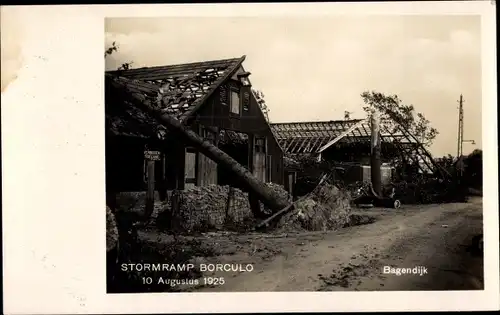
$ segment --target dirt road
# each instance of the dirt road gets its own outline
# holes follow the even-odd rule
[[[254,270],[250,272],[218,272],[211,274],[207,272],[205,276],[224,277],[224,284],[210,287],[201,286],[194,291],[228,292],[233,291],[288,291],[391,290],[462,290],[483,289],[483,265],[482,254],[473,253],[468,249],[474,236],[482,233],[482,202],[480,198],[475,198],[466,203],[417,206],[407,206],[399,210],[387,209],[374,209],[358,210],[377,218],[375,223],[345,228],[334,232],[276,236],[247,236],[208,237],[206,241],[220,246],[227,254],[199,261],[205,263],[253,264]],[[397,268],[417,268],[420,274],[384,274],[386,266]]]

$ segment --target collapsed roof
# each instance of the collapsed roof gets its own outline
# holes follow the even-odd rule
[[[137,92],[146,97],[155,98],[161,93],[161,102],[156,102],[160,106],[159,110],[175,117],[181,121],[185,121],[195,113],[198,109],[224,81],[236,73],[244,60],[245,56],[237,58],[182,64],[177,65],[159,66],[106,72],[106,80],[115,79],[126,85],[129,91]],[[154,119],[145,113],[131,105],[121,103],[120,106],[109,106],[112,101],[107,101],[106,116],[107,129],[114,134],[144,137],[148,137],[154,134],[161,125]]]
[[[276,123],[270,125],[283,149],[289,154],[316,154],[321,152],[338,142],[348,143],[357,142],[366,142],[371,140],[371,131],[369,121],[360,119],[354,119],[352,120],[322,121],[310,122]],[[385,142],[391,142],[397,139],[401,140],[405,143],[415,143],[415,141],[404,139],[403,135],[386,132],[382,132],[381,139]]]
[[[274,134],[286,154],[290,156],[305,154],[317,155],[338,143],[370,143],[371,137],[371,131],[369,119],[355,119],[353,120],[321,121],[311,122],[273,123],[271,127]],[[406,130],[393,123],[391,127],[381,123],[380,136],[383,143],[391,144],[398,148],[400,152],[419,165],[420,171],[424,173],[437,173],[442,171],[436,164],[430,154],[414,136]]]

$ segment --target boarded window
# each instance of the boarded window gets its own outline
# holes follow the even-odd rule
[[[235,91],[236,90],[231,90],[230,107],[230,109],[231,113],[236,114],[240,114],[240,97],[239,92]]]

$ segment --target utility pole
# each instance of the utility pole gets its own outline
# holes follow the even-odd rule
[[[463,109],[463,97],[461,93],[459,101],[459,113],[458,130],[458,134],[457,153],[457,159],[460,159],[463,153],[463,120],[464,116]]]
[[[457,162],[458,172],[461,177],[463,174],[463,165],[461,161],[460,163],[460,160],[463,154],[463,144],[464,142],[468,142],[474,144],[475,144],[475,140],[464,140],[464,114],[463,105],[464,101],[462,95],[460,95],[459,104],[459,118],[458,129],[457,158]]]

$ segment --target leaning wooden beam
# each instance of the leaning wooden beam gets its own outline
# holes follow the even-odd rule
[[[338,136],[332,140],[330,141],[321,148],[320,147],[319,153],[323,152],[325,150],[343,138],[350,133],[359,126],[363,124],[368,119],[364,119],[351,126],[350,128],[343,132]]]
[[[283,209],[289,204],[287,199],[267,187],[263,182],[259,180],[248,170],[227,154],[208,141],[205,140],[192,130],[183,125],[181,121],[167,114],[162,113],[156,106],[161,107],[154,103],[156,97],[147,97],[140,93],[131,91],[128,87],[130,80],[110,76],[106,76],[108,83],[114,88],[118,95],[122,94],[123,98],[128,101],[134,106],[141,109],[169,129],[169,131],[177,135],[187,143],[197,148],[203,154],[232,173],[252,192],[259,198],[262,203],[272,210],[277,211]],[[159,96],[156,100],[162,102]]]

